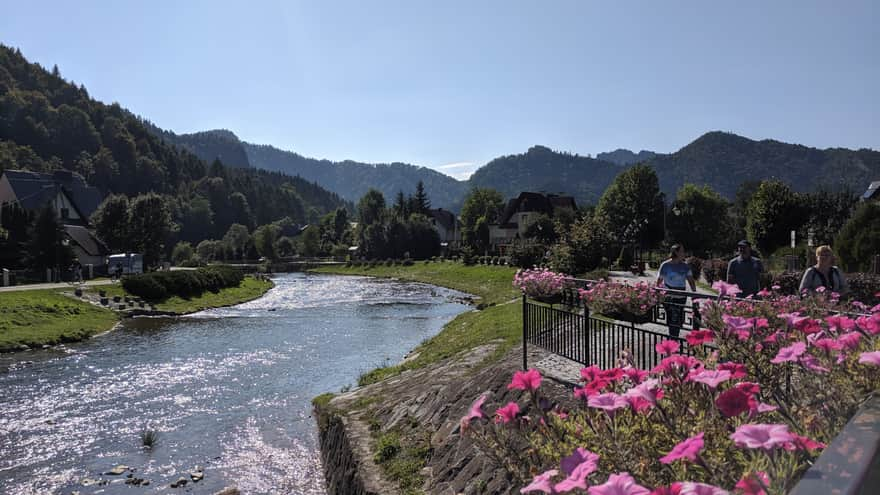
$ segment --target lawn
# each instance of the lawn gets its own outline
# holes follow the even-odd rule
[[[81,340],[110,329],[117,323],[118,317],[114,312],[61,295],[58,289],[0,292],[0,352],[15,350],[21,345],[36,347]]]
[[[359,386],[376,382],[409,369],[416,369],[492,341],[500,342],[496,357],[521,341],[522,323],[522,303],[518,300],[520,292],[511,285],[515,269],[509,267],[476,265],[468,266],[451,262],[433,262],[427,264],[419,263],[409,266],[346,267],[340,266],[319,268],[315,272],[388,277],[418,281],[451,288],[479,296],[482,302],[487,305],[486,309],[463,313],[448,323],[440,333],[421,344],[413,351],[418,356],[403,363],[375,369],[362,375],[359,379]]]

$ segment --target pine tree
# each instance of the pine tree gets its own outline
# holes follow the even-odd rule
[[[414,202],[415,210],[410,213],[417,213],[427,215],[431,207],[430,201],[425,191],[423,182],[420,180],[417,185],[416,189],[416,193],[414,197]]]

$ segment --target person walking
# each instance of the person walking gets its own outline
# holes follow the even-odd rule
[[[763,265],[760,259],[753,256],[750,243],[746,240],[742,240],[737,243],[738,256],[729,261],[727,273],[727,282],[731,284],[736,284],[741,292],[738,296],[742,297],[755,296],[760,289],[760,276],[764,270]]]
[[[657,285],[672,291],[686,291],[685,283],[687,282],[693,292],[697,292],[692,270],[689,264],[685,262],[685,254],[683,245],[675,244],[671,246],[669,259],[665,260],[659,267]],[[684,321],[684,311],[687,300],[687,296],[681,293],[667,292],[664,298],[664,308],[666,315],[666,321],[669,328],[669,335],[677,338]]]
[[[799,293],[810,292],[815,292],[820,288],[843,295],[848,291],[847,283],[842,273],[838,267],[834,265],[835,257],[832,248],[828,245],[820,245],[815,252],[817,261],[815,265],[807,268],[802,278],[799,289]]]

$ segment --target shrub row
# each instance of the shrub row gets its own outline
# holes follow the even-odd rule
[[[403,266],[412,266],[415,262],[411,259],[404,259],[400,260],[396,259],[388,259],[384,260],[359,260],[347,261],[345,267],[359,267],[372,268],[378,266],[394,266],[398,265]],[[426,264],[429,260],[424,260]]]
[[[216,292],[223,288],[238,286],[244,278],[243,273],[235,268],[227,266],[212,266],[191,270],[161,271],[125,276],[122,281],[123,288],[130,294],[149,300],[159,300],[173,296],[177,296],[187,298],[200,295],[205,291]]]

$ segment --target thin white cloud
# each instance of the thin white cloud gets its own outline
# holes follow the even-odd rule
[[[447,164],[443,165],[440,165],[434,168],[440,170],[452,169],[459,168],[470,167],[474,166],[474,162],[455,162]]]

